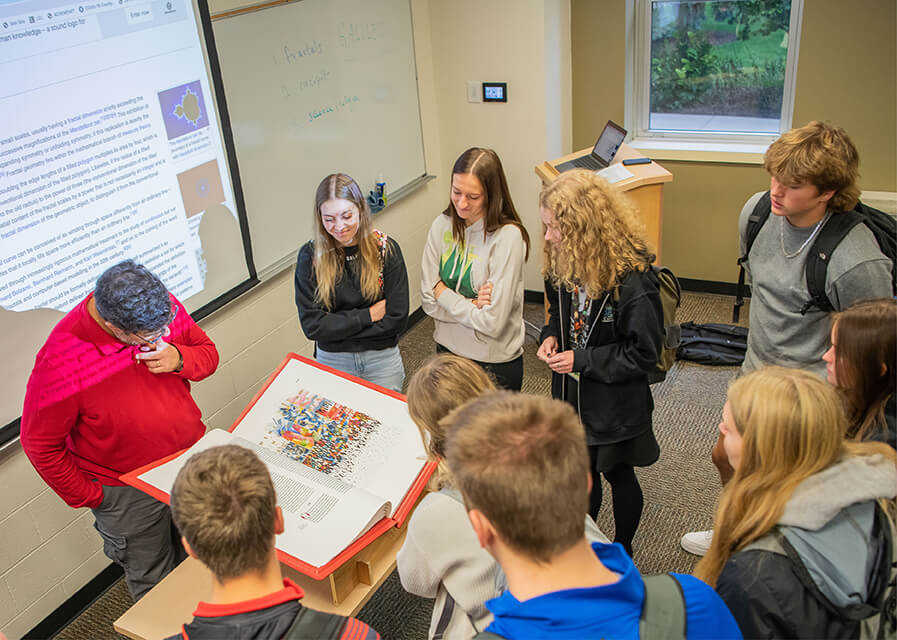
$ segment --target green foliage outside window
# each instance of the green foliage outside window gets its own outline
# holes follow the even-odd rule
[[[732,0],[711,2],[652,2],[651,84],[650,111],[654,113],[684,113],[778,118],[781,112],[790,14],[790,0]]]

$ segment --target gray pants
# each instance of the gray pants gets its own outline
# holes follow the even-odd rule
[[[95,527],[103,539],[105,555],[123,567],[128,588],[135,601],[139,599],[165,576],[186,557],[178,532],[172,521],[169,506],[132,487],[124,486],[103,486],[104,498],[99,507],[92,510],[95,517]]]

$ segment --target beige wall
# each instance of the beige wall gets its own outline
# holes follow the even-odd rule
[[[897,4],[891,1],[869,0],[847,3],[838,0],[805,0],[799,54],[793,123],[798,126],[812,119],[830,120],[848,130],[860,152],[861,189],[869,191],[896,191],[897,185],[897,49],[894,27],[897,16]],[[665,186],[663,239],[663,261],[681,277],[734,283],[737,276],[735,261],[738,251],[737,216],[748,195],[768,187],[768,177],[762,167],[714,163],[660,161],[674,176],[674,182]],[[573,147],[578,149],[590,145],[607,119],[623,118],[625,87],[625,0],[572,0],[573,94]]]
[[[569,129],[557,126],[557,114],[548,125],[548,114],[563,111],[565,106],[550,103],[551,87],[559,95],[569,95],[569,89],[564,86],[569,66],[569,3],[556,0],[489,0],[433,0],[430,6],[432,23],[439,26],[432,31],[433,72],[437,80],[436,98],[438,106],[443,154],[440,171],[448,171],[459,154],[473,145],[493,148],[501,158],[515,205],[531,237],[531,258],[526,265],[526,289],[541,290],[540,236],[541,230],[538,207],[539,180],[534,173],[535,165],[553,156],[555,150],[569,148]],[[504,81],[508,83],[508,103],[467,103],[465,87],[468,81]],[[559,56],[546,56],[546,42]]]
[[[419,307],[420,257],[430,223],[448,202],[450,165],[461,151],[472,145],[493,146],[502,157],[518,208],[534,238],[535,256],[528,266],[526,287],[539,289],[539,223],[536,203],[538,184],[533,165],[570,150],[570,71],[569,0],[492,0],[488,4],[473,0],[412,0],[415,45],[427,168],[438,178],[377,216],[376,225],[397,239],[407,260],[412,310]],[[108,565],[88,510],[70,510],[43,484],[16,443],[0,454],[0,528],[4,538],[0,550],[0,628],[12,639],[20,637]],[[194,386],[194,395],[210,428],[228,427],[288,351],[310,355],[312,346],[301,333],[293,300],[292,274],[289,270],[264,283],[200,323],[218,346],[222,361],[216,374]],[[466,103],[466,80],[507,80],[510,100],[507,105]]]

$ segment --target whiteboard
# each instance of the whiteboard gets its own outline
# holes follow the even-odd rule
[[[426,175],[409,0],[303,0],[213,20],[213,29],[244,195],[255,264],[260,273],[289,262],[312,233],[314,193],[319,182],[329,173],[344,172],[354,177],[367,193],[378,176],[385,177],[388,195]]]

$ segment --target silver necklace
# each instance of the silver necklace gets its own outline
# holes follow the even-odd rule
[[[780,239],[782,252],[785,258],[791,259],[797,257],[808,245],[812,241],[826,221],[827,221],[831,214],[828,211],[824,216],[817,224],[812,232],[803,243],[795,252],[790,254],[786,252],[784,241],[784,233],[785,217],[781,215],[780,220],[781,224],[780,229]]]

